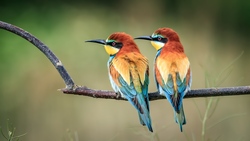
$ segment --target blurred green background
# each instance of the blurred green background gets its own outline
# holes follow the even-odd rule
[[[0,20],[13,24],[22,28],[34,35],[49,47],[60,59],[74,80],[76,84],[95,89],[111,90],[106,65],[108,56],[101,45],[84,43],[85,40],[101,38],[106,39],[112,32],[123,31],[133,36],[150,35],[159,27],[169,27],[178,32],[186,53],[190,60],[193,74],[193,80],[192,89],[211,87],[241,86],[250,84],[250,44],[249,40],[250,34],[250,1],[242,0],[237,1],[215,0],[205,1],[191,0],[184,2],[171,0],[143,0],[128,1],[124,0],[89,0],[69,2],[56,0],[52,2],[48,0],[42,2],[27,0],[19,1],[15,0],[11,1],[3,0],[0,5]],[[138,140],[136,141],[152,140],[161,141],[165,140],[210,141],[218,140],[235,141],[246,141],[250,139],[250,124],[249,120],[250,96],[240,96],[222,97],[213,100],[211,108],[207,110],[208,98],[185,99],[184,104],[187,123],[184,127],[185,132],[181,133],[173,118],[173,112],[167,100],[151,101],[151,114],[154,131],[153,135],[140,125],[136,112],[128,102],[102,99],[97,99],[81,96],[63,94],[57,90],[65,86],[59,74],[46,57],[29,42],[5,30],[0,30],[0,125],[4,133],[7,134],[7,126],[8,120],[16,128],[15,135],[26,133],[20,140],[27,141],[65,141],[82,140],[94,141],[101,140],[118,141]],[[156,91],[152,73],[153,60],[156,52],[149,42],[139,40],[135,42],[139,45],[142,53],[148,57],[151,71],[149,92]],[[202,122],[206,113],[208,113],[206,122]],[[0,141],[5,140],[0,134]],[[240,55],[244,50],[244,54]]]

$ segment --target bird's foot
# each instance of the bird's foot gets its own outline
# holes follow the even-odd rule
[[[116,97],[117,99],[121,98],[121,93],[120,92],[116,92]]]

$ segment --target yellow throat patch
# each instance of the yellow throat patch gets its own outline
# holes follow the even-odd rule
[[[116,48],[108,45],[104,45],[104,47],[106,51],[109,55],[113,55],[115,54],[120,50]]]
[[[152,46],[157,50],[161,49],[164,45],[164,43],[155,41],[151,41]]]

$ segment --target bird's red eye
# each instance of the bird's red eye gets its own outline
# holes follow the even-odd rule
[[[158,37],[158,41],[161,41],[163,39],[160,37]]]
[[[116,42],[112,42],[112,46],[115,46],[116,44]]]

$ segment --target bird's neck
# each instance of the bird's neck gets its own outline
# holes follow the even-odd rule
[[[140,52],[139,48],[135,45],[133,45],[133,44],[129,46],[125,45],[123,46],[117,54],[118,55],[126,54],[132,52],[140,53]]]
[[[165,45],[162,50],[169,52],[184,53],[184,49],[181,43],[179,42],[169,42],[166,44]]]

